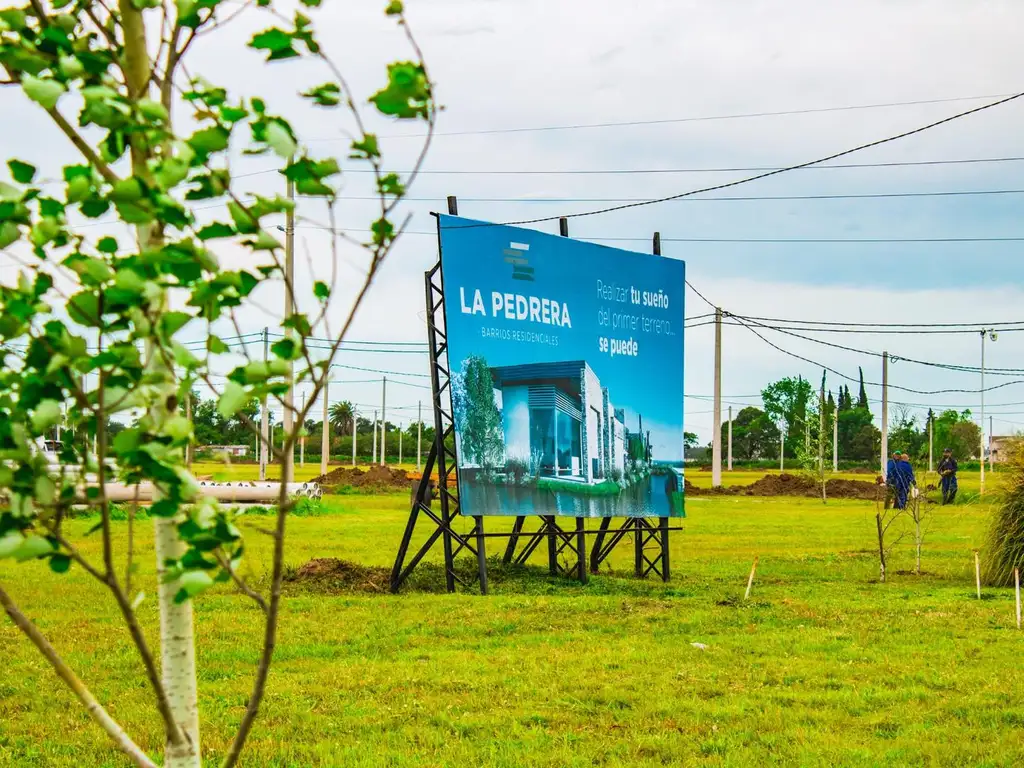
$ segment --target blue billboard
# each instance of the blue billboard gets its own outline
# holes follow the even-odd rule
[[[562,515],[578,517],[641,516],[683,516],[683,342],[685,266],[683,261],[626,251],[524,229],[442,215],[438,219],[461,509],[463,515]]]

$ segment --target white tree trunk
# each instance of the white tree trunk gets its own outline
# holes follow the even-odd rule
[[[174,519],[154,518],[155,548],[159,578],[160,642],[163,685],[166,691],[172,714],[187,738],[186,744],[175,746],[168,742],[165,747],[165,768],[201,768],[199,723],[192,606],[191,599],[176,605],[174,598],[180,587],[178,580],[167,583],[163,582],[164,562],[169,559],[176,560],[184,554],[184,547],[178,535]]]

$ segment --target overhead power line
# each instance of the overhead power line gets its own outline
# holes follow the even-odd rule
[[[957,97],[825,107],[770,111],[638,120],[518,127],[435,132],[433,137],[541,132],[644,126],[771,117],[801,115],[927,105],[965,101],[1003,98],[1011,94]],[[328,137],[307,140],[311,142],[352,141],[348,137]],[[423,134],[398,134],[380,138],[423,138]]]
[[[795,170],[824,170],[899,167],[933,166],[1024,161],[1024,156],[1005,156],[1005,157],[915,161],[901,161],[800,166],[796,167],[774,166],[661,168],[657,169],[512,169],[494,170],[468,169],[464,170],[440,169],[423,169],[418,171],[418,175],[482,175],[486,176],[505,175],[619,175],[726,173]],[[280,172],[280,168],[269,168],[263,170],[233,175],[232,179],[238,179]],[[374,173],[371,169],[354,168],[346,169],[344,173]],[[389,171],[407,176],[409,170]]]
[[[856,348],[806,336],[794,332],[757,322],[748,317],[741,317],[730,312],[726,314],[740,320],[742,325],[746,321],[766,330],[776,331],[797,338],[832,348],[882,359],[884,353]],[[889,354],[890,361],[894,363],[902,361],[924,366],[959,372],[977,374],[981,372],[981,368],[974,366],[968,366],[920,360],[893,354]],[[1016,368],[1002,368],[986,367],[985,371],[994,375],[1024,375],[1024,369]]]
[[[724,202],[829,200],[943,197],[1024,194],[1024,189],[997,189],[993,190],[964,190],[876,193],[740,196],[690,197],[676,201],[689,203],[704,202]],[[629,198],[517,197],[467,197],[459,196],[459,202],[476,203],[560,204],[571,203],[641,202],[648,198]],[[403,197],[404,202],[440,202],[445,199],[441,197],[410,197]],[[379,197],[369,196],[339,196],[337,200],[368,201],[379,201]]]
[[[903,328],[970,328],[972,332],[979,333],[981,328],[989,329],[996,327],[1024,324],[1024,320],[987,322],[925,323],[883,323],[875,322],[871,323],[838,321],[820,321],[814,320],[773,318],[748,315],[744,319],[770,323],[781,323],[797,325],[811,325],[831,327],[836,326],[846,327],[898,329]],[[807,328],[808,331],[820,329]]]
[[[811,333],[881,335],[973,335],[979,333],[981,326],[974,328],[921,328],[917,329],[907,328],[903,329],[857,328],[808,328],[801,326],[774,325],[774,328]],[[693,329],[715,325],[715,320],[703,320],[683,326],[687,329]],[[1019,327],[1001,327],[997,330],[1001,333],[1024,332],[1024,320]],[[721,323],[725,326],[742,326],[737,322],[733,322],[726,319]]]
[[[838,158],[915,135],[962,118],[1008,103],[1024,96],[1024,91],[947,117],[907,131],[867,143],[820,158],[726,183],[642,202],[631,203],[588,211],[568,214],[563,217],[557,216],[506,222],[509,226],[539,223],[564,218],[579,218],[599,215],[644,206],[652,205],[693,195],[737,186],[795,170],[825,163]]]

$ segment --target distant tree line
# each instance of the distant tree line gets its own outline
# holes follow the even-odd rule
[[[819,411],[824,410],[825,433],[822,437],[826,458],[832,459],[833,419],[838,413],[838,454],[842,461],[871,461],[879,458],[881,435],[871,411],[861,370],[858,394],[855,399],[849,386],[839,386],[838,397],[830,390],[825,390],[824,373],[821,388],[816,391],[809,381],[799,376],[784,378],[765,387],[761,394],[763,407],[748,406],[741,409],[733,419],[733,458],[739,460],[778,459],[780,440],[784,440],[785,457],[797,460],[818,444]],[[971,411],[946,410],[939,413],[930,410],[925,418],[915,415],[909,407],[897,406],[890,410],[888,444],[891,451],[907,452],[915,461],[926,461],[928,457],[930,427],[934,428],[934,449],[936,457],[946,446],[962,459],[976,458],[981,438],[980,428],[972,419]],[[729,424],[722,423],[722,442],[726,445]]]

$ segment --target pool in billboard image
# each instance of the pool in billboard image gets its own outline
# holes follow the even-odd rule
[[[684,265],[681,261],[615,249],[531,231],[442,215],[439,219],[452,396],[459,470],[460,508],[466,515],[682,516]]]

